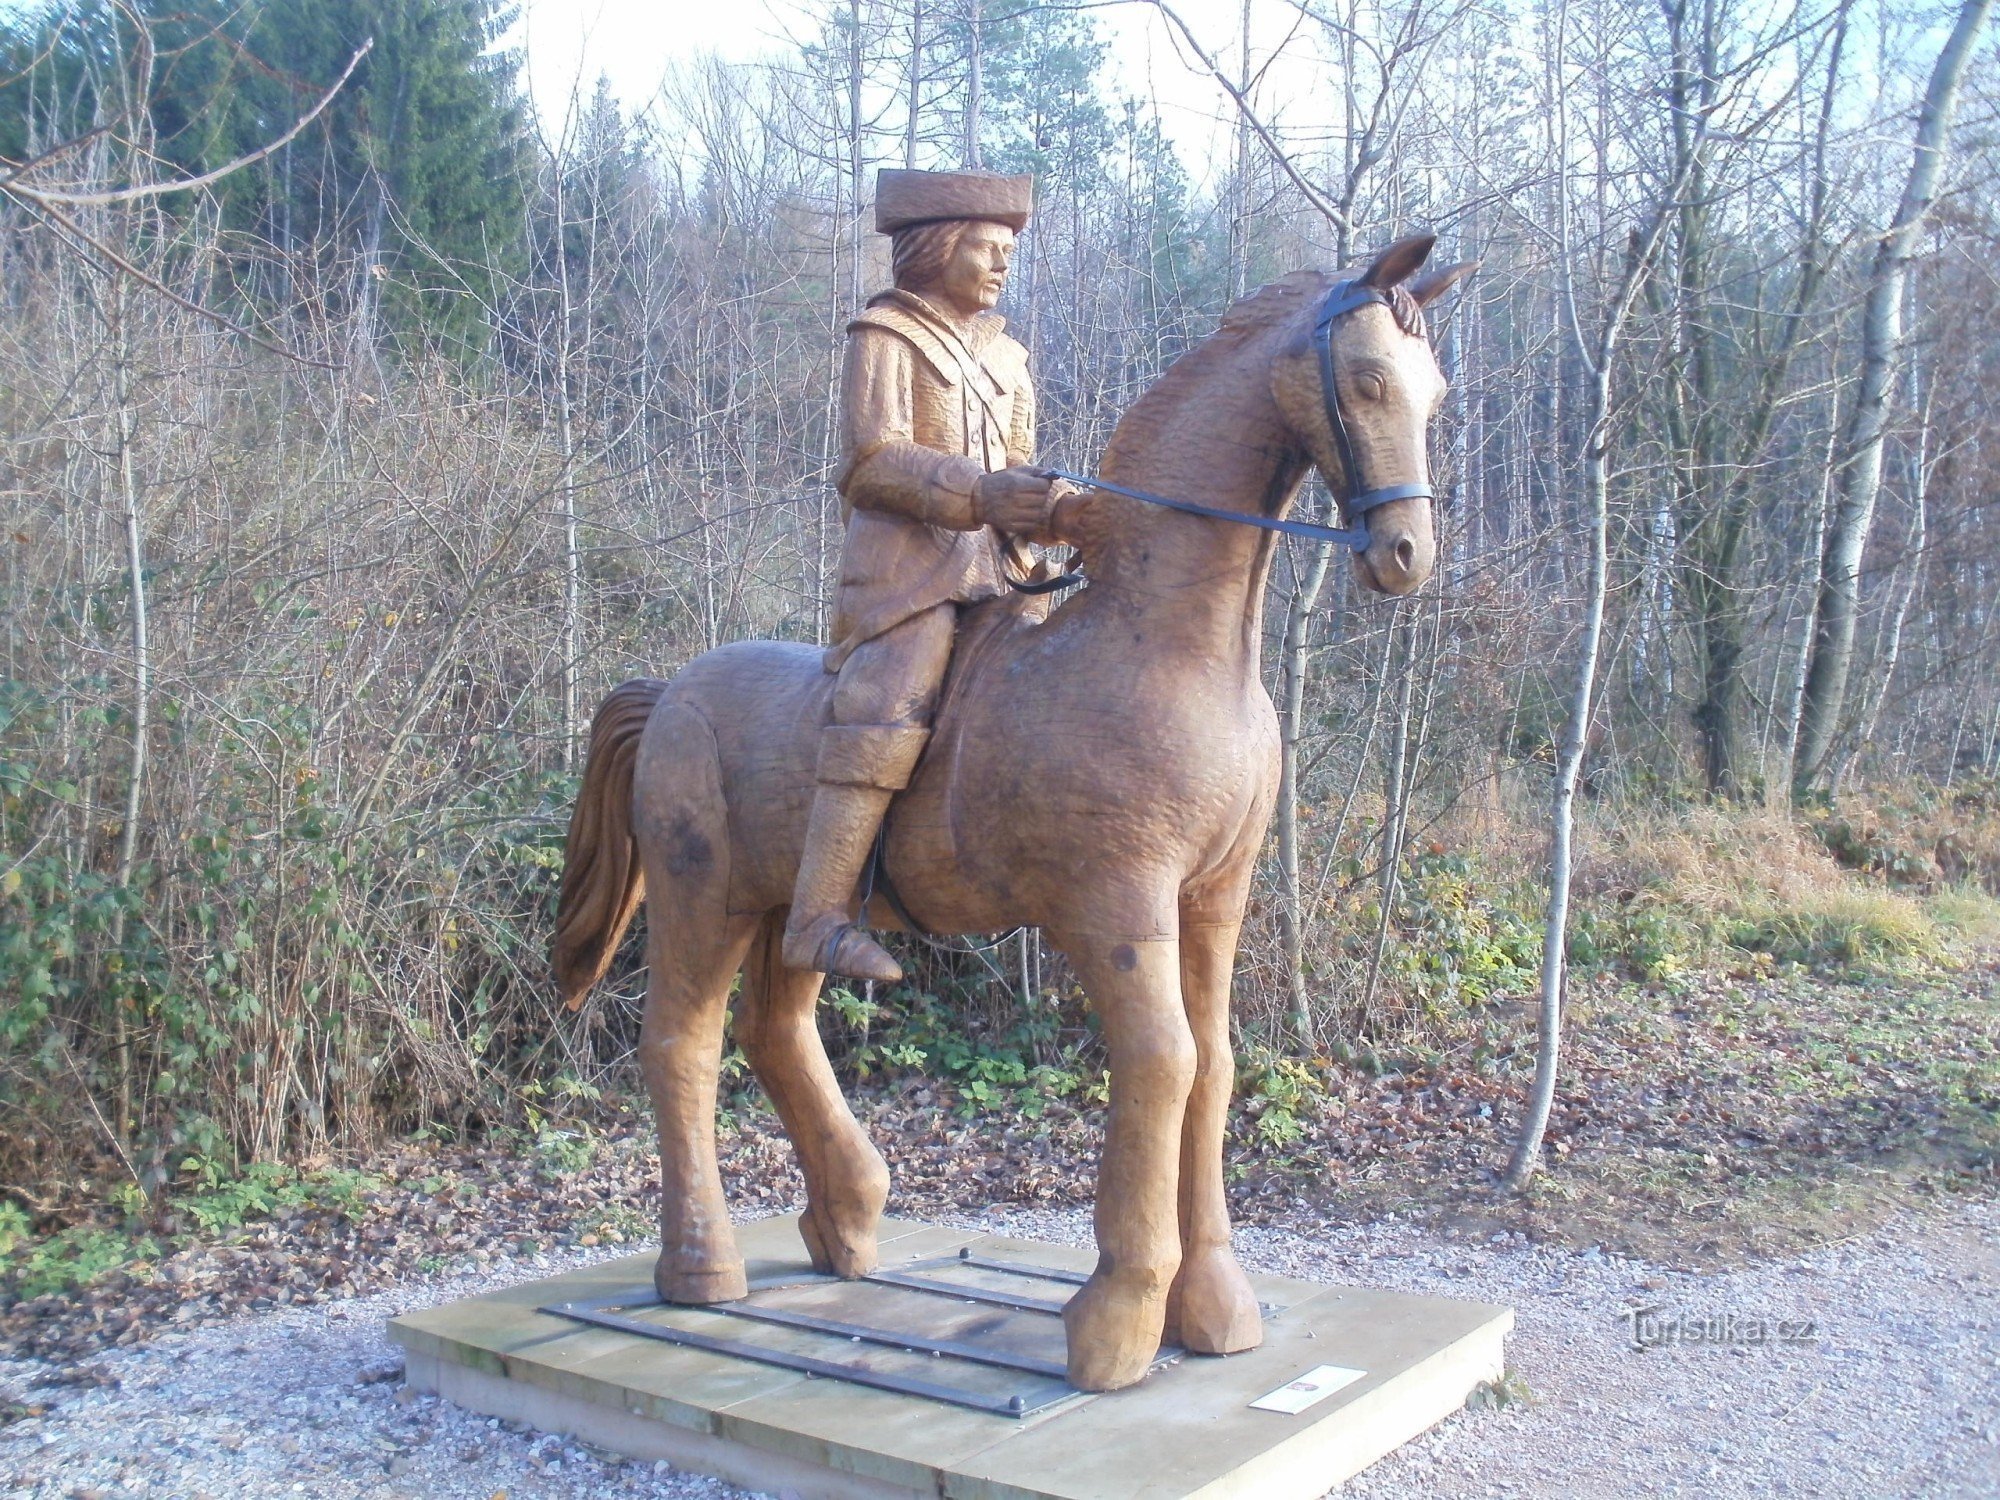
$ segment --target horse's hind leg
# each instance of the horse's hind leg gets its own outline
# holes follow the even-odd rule
[[[1182,1130],[1179,1193],[1182,1262],[1168,1298],[1165,1337],[1196,1353],[1227,1354],[1254,1348],[1261,1340],[1261,1318],[1256,1296],[1230,1248],[1230,1223],[1223,1178],[1224,1137],[1234,1076],[1229,1030],[1230,982],[1241,921],[1183,925],[1180,948],[1182,993],[1196,1048],[1196,1065]]]
[[[662,1178],[662,1249],[654,1277],[661,1296],[671,1302],[701,1303],[731,1300],[746,1295],[745,1275],[722,1190],[715,1149],[716,1097],[730,982],[742,964],[759,918],[727,913],[728,835],[715,743],[705,719],[689,708],[669,704],[655,714],[642,741],[634,773],[634,833],[646,870],[649,984],[639,1055],[658,1124]]]
[[[875,1269],[879,1261],[877,1235],[890,1179],[883,1159],[853,1116],[833,1074],[814,1020],[823,976],[787,968],[781,957],[782,914],[773,914],[760,929],[752,947],[736,1009],[735,1036],[794,1144],[806,1185],[807,1204],[799,1226],[816,1270],[853,1279]]]
[[[661,1252],[654,1279],[661,1296],[671,1302],[702,1303],[732,1300],[746,1295],[745,1277],[721,1184],[715,1145],[715,1115],[728,987],[750,941],[753,918],[737,918],[705,941],[691,943],[685,935],[658,932],[666,923],[648,923],[649,994],[638,1052],[659,1126],[662,1183]]]

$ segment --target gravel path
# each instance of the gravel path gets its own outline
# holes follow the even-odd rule
[[[1961,1203],[1795,1259],[1717,1274],[1676,1273],[1611,1256],[1535,1247],[1510,1236],[1483,1242],[1391,1221],[1362,1228],[1240,1230],[1238,1248],[1250,1268],[1508,1302],[1519,1312],[1509,1360],[1533,1394],[1528,1401],[1461,1413],[1351,1482],[1342,1494],[1377,1496],[2000,1496],[2000,1203]],[[561,1440],[509,1430],[402,1389],[381,1324],[389,1314],[585,1263],[593,1253],[544,1256],[491,1274],[420,1281],[391,1294],[258,1314],[105,1355],[66,1376],[44,1365],[0,1362],[0,1402],[46,1409],[0,1429],[0,1493],[39,1497],[399,1497],[403,1500],[608,1500],[612,1497],[739,1497],[743,1492],[715,1481],[617,1460]],[[1672,1344],[1634,1351],[1624,1308],[1656,1306],[1664,1321],[1736,1314],[1739,1328],[1811,1320],[1812,1339],[1782,1346]],[[1015,1211],[954,1218],[963,1225],[1078,1244],[1089,1239],[1083,1212]]]

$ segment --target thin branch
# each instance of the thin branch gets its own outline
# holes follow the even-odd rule
[[[282,135],[260,147],[210,171],[195,176],[101,192],[82,193],[26,186],[19,180],[35,163],[30,164],[0,181],[0,189],[45,206],[58,203],[74,206],[106,206],[207,187],[282,150],[327,108],[374,45],[372,36],[356,49],[339,78],[325,91],[315,105]]]
[[[1188,25],[1164,0],[1148,0],[1177,30],[1209,76],[1230,98],[1246,123],[1271,152],[1281,169],[1306,198],[1310,205],[1344,233],[1353,234],[1355,225],[1340,207],[1309,182],[1292,162],[1287,152],[1253,110],[1248,99],[1201,45]]]

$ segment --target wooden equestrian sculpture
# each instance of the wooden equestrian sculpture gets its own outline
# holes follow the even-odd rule
[[[1047,530],[1077,546],[1087,583],[1044,617],[1008,598],[970,609],[925,753],[887,817],[886,868],[911,917],[932,933],[984,933],[1033,924],[1069,959],[1101,1021],[1112,1081],[1095,1216],[1098,1267],[1065,1309],[1069,1378],[1081,1390],[1111,1390],[1142,1379],[1165,1337],[1198,1354],[1243,1351],[1261,1340],[1258,1304],[1230,1249],[1222,1148],[1233,1075],[1228,1008],[1235,946],[1278,775],[1278,725],[1259,672],[1263,595],[1276,541],[1269,530],[1095,489],[1060,498]],[[796,1147],[807,1189],[801,1227],[815,1267],[848,1278],[873,1270],[889,1173],[842,1098],[814,1024],[822,976],[788,967],[780,953],[835,684],[817,647],[755,640],[708,651],[669,681],[630,681],[600,706],[569,840],[553,961],[561,993],[574,1005],[603,973],[641,898],[647,901],[649,988],[639,1054],[658,1117],[663,1184],[660,1295],[682,1304],[738,1299],[747,1289],[716,1166],[713,1111],[733,978],[735,1036]],[[1357,527],[1353,567],[1366,588],[1401,595],[1422,584],[1435,559],[1425,433],[1445,391],[1421,312],[1469,267],[1419,274],[1433,239],[1400,240],[1351,277],[1299,272],[1237,303],[1215,334],[1177,361],[1119,422],[1099,476],[1124,490],[1186,500],[1262,523],[1284,515],[1309,467],[1317,466]],[[897,925],[879,902],[864,915],[875,926]]]

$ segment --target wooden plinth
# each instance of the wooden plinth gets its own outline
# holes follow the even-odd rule
[[[808,1500],[950,1497],[954,1500],[1248,1500],[1311,1500],[1459,1408],[1477,1385],[1500,1376],[1512,1310],[1490,1305],[1257,1275],[1250,1278],[1269,1312],[1261,1348],[1228,1358],[1187,1356],[1127,1391],[1077,1399],[1026,1419],[995,1415],[569,1321],[536,1310],[553,1304],[650,1295],[653,1255],[641,1254],[393,1319],[390,1335],[406,1349],[409,1384],[473,1410],[579,1438],[625,1455],[716,1475],[751,1489]],[[891,1220],[882,1235],[884,1269],[957,1251],[1084,1272],[1095,1262],[1092,1252]],[[738,1228],[753,1280],[805,1270],[806,1256],[792,1216]],[[1366,1374],[1295,1415],[1250,1406],[1319,1366],[1343,1366]]]

